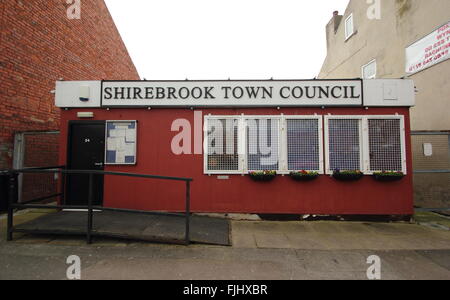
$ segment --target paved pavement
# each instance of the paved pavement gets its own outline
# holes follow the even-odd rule
[[[241,221],[232,223],[233,247],[229,247],[194,245],[189,247],[128,242],[106,239],[97,239],[93,245],[87,246],[83,238],[57,238],[48,236],[34,237],[16,235],[15,242],[4,242],[5,220],[0,220],[0,279],[65,279],[67,267],[66,260],[69,255],[78,255],[81,259],[81,275],[83,279],[250,279],[367,279],[366,273],[369,266],[366,261],[369,256],[378,255],[381,260],[381,279],[450,279],[450,231],[431,228],[414,224],[397,223],[341,222],[255,222]],[[16,218],[18,222],[34,218],[39,214],[28,213]]]
[[[233,222],[232,231],[232,242],[234,247],[241,248],[267,248],[317,250],[435,250],[450,250],[450,230],[439,230],[415,224],[401,223],[346,222],[320,221],[317,222]]]

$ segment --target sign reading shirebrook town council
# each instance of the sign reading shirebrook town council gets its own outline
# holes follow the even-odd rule
[[[327,81],[281,81],[270,80],[266,81],[135,81],[103,81],[102,86],[102,107],[138,107],[142,106],[151,107],[167,107],[210,106],[224,107],[247,106],[278,106],[282,107],[291,106],[362,106],[362,84],[361,80]]]

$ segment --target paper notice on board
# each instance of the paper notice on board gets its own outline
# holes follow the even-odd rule
[[[125,147],[126,143],[125,142],[125,138],[123,137],[118,137],[114,140],[116,140],[116,150],[121,152],[125,151]]]
[[[116,151],[117,149],[117,143],[116,138],[115,138],[109,137],[111,138],[107,138],[107,151]]]
[[[112,137],[125,137],[126,133],[126,130],[124,129],[112,129],[114,130],[110,130],[109,136]]]
[[[116,129],[116,133],[117,137],[125,137],[126,133],[126,130],[124,129]]]
[[[126,142],[130,142],[134,143],[136,139],[135,136],[135,130],[131,129],[131,130],[129,129],[127,130],[126,131]]]
[[[125,156],[133,156],[134,158],[135,154],[135,144],[126,144],[125,147]]]
[[[125,156],[126,156],[124,151],[117,151],[116,154],[116,163],[125,163]]]

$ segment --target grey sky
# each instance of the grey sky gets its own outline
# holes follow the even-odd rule
[[[105,0],[133,60],[142,78],[151,79],[270,79],[299,79],[315,77],[319,72],[326,53],[325,27],[335,9],[343,13],[349,0],[187,0]]]

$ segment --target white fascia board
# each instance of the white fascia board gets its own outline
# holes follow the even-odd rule
[[[55,105],[60,108],[97,108],[101,107],[101,81],[56,81],[55,100]]]
[[[415,106],[415,86],[413,80],[409,79],[372,79],[372,80],[363,80],[364,102],[364,106],[369,107],[411,107]]]
[[[413,80],[409,79],[373,79],[363,81],[363,90],[364,106],[369,107],[410,107],[415,106],[415,88]],[[62,108],[99,108],[102,106],[101,99],[101,81],[56,81],[55,106]]]

